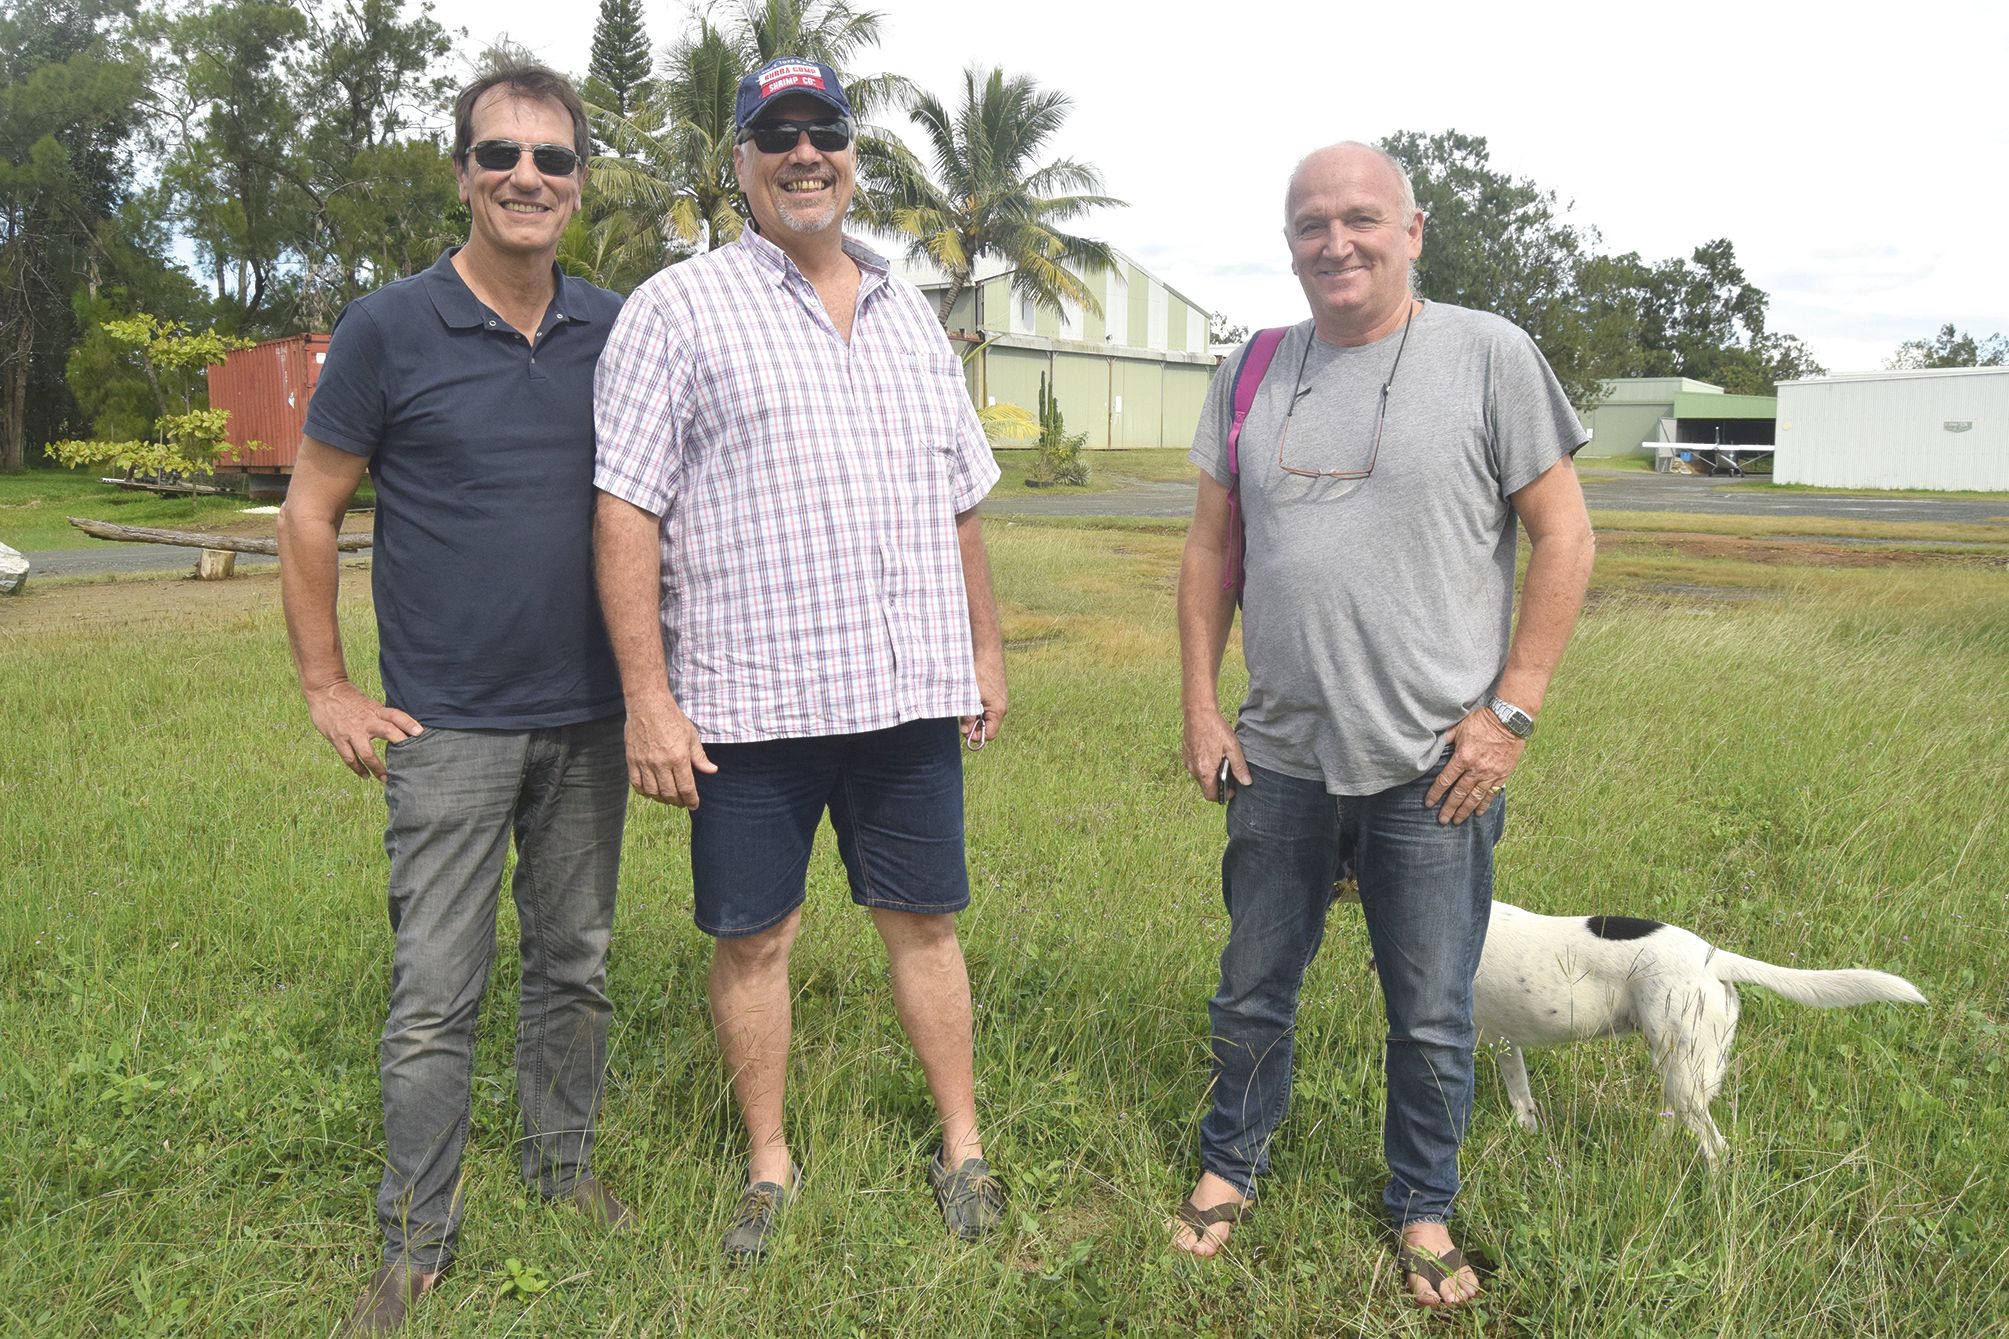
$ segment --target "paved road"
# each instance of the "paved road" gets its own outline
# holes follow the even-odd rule
[[[26,553],[31,565],[29,578],[151,572],[156,571],[193,571],[200,550],[162,545],[101,541],[94,547]],[[268,555],[239,554],[236,562],[239,569],[276,563],[276,558]]]
[[[1746,481],[1637,473],[1613,474],[1588,473],[1584,477],[1586,497],[1592,509],[1620,511],[1663,511],[1764,516],[1799,516],[1849,520],[1938,522],[1942,524],[2009,523],[2009,500],[1886,498],[1872,494],[1837,496],[1776,490]],[[1191,515],[1194,491],[1191,483],[1146,483],[1111,492],[1040,495],[988,503],[985,510],[998,514],[1089,516],[1182,517]]]

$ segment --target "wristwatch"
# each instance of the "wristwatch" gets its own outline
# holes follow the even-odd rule
[[[1525,741],[1533,735],[1535,723],[1528,713],[1496,696],[1491,696],[1488,702],[1488,708],[1508,731]]]

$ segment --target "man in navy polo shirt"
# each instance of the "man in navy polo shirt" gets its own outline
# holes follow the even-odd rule
[[[390,1009],[379,1049],[388,1156],[376,1206],[386,1242],[381,1266],[350,1317],[351,1333],[389,1333],[450,1263],[458,1224],[476,1016],[493,961],[498,888],[512,833],[519,853],[512,889],[521,925],[522,983],[516,1054],[522,1175],[538,1194],[575,1203],[595,1224],[618,1230],[630,1216],[589,1171],[610,1011],[603,983],[627,793],[622,694],[592,588],[593,372],[621,299],[556,269],[557,242],[579,202],[590,139],[579,97],[561,77],[540,66],[510,66],[487,74],[461,93],[455,112],[454,169],[473,221],[469,239],[426,271],[351,303],[335,327],[278,530],[288,634],[313,722],[353,772],[385,782],[390,918],[395,940]],[[385,702],[373,701],[346,677],[337,616],[337,529],[367,466],[378,496],[372,578]]]

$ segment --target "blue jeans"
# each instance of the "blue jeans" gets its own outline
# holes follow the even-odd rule
[[[616,718],[521,732],[432,728],[387,750],[385,847],[390,860],[389,912],[395,940],[390,1007],[379,1050],[388,1156],[376,1203],[386,1261],[433,1273],[450,1262],[461,1211],[460,1164],[469,1122],[475,1024],[495,953],[498,889],[512,834],[519,854],[512,887],[519,918],[522,979],[515,1052],[522,1176],[542,1196],[561,1197],[588,1173],[611,1011],[604,984],[627,795],[623,720]]]
[[[1251,766],[1253,785],[1235,790],[1228,807],[1222,888],[1232,923],[1217,992],[1210,1002],[1213,1063],[1212,1103],[1200,1129],[1202,1166],[1249,1195],[1268,1168],[1269,1144],[1289,1104],[1295,1022],[1303,973],[1319,947],[1335,883],[1349,862],[1358,881],[1386,1009],[1384,1152],[1391,1175],[1383,1199],[1391,1223],[1447,1222],[1458,1187],[1457,1153],[1468,1121],[1474,1077],[1473,985],[1490,913],[1493,848],[1504,826],[1504,795],[1484,817],[1444,826],[1422,801],[1442,762],[1416,780],[1370,796],[1334,797],[1322,785]]]

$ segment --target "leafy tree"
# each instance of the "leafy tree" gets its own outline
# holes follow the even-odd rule
[[[101,327],[110,338],[130,347],[152,395],[156,412],[147,426],[148,437],[123,440],[63,440],[51,445],[48,453],[65,466],[106,465],[124,470],[128,477],[160,477],[209,474],[217,463],[234,452],[226,438],[228,411],[207,407],[205,369],[222,362],[228,350],[250,347],[251,341],[222,335],[213,328],[197,334],[179,323],[141,312],[131,318],[105,321]]]
[[[1102,206],[1119,206],[1124,202],[1102,194],[1100,173],[1091,165],[1060,157],[1034,167],[1034,161],[1062,125],[1072,101],[1062,92],[1040,88],[1034,80],[972,65],[965,72],[961,99],[953,112],[931,94],[917,95],[909,111],[924,137],[930,173],[895,171],[892,224],[910,238],[909,254],[940,265],[950,279],[937,312],[944,324],[983,254],[994,253],[1012,267],[1012,288],[1019,297],[1056,311],[1066,299],[1099,313],[1099,304],[1079,274],[1115,264],[1108,244],[1063,231],[1058,226]]]
[[[52,430],[71,407],[62,376],[64,352],[75,333],[70,295],[110,264],[111,221],[130,194],[130,145],[144,104],[145,58],[132,32],[132,10],[127,0],[28,0],[0,9],[0,473],[24,469],[31,417],[38,417],[36,435]]]
[[[309,10],[290,0],[218,0],[163,20],[158,34],[165,54],[155,92],[164,183],[203,272],[210,278],[220,318],[231,329],[269,334],[328,324],[341,303],[425,263],[464,225],[445,152],[433,132],[451,83],[438,69],[449,50],[448,34],[432,17],[428,0],[406,19],[396,0],[341,0]]]
[[[1971,368],[2009,365],[2009,338],[1999,333],[1978,339],[1947,322],[1932,339],[1916,339],[1904,342],[1885,365],[1890,370],[1916,370],[1938,368]]]
[[[584,99],[621,118],[633,114],[649,95],[652,58],[640,0],[601,0],[593,37],[588,77],[581,91]]]
[[[1209,317],[1208,341],[1210,345],[1241,344],[1249,338],[1249,328],[1243,324],[1231,322],[1224,313],[1211,313]]]
[[[286,0],[224,0],[208,9],[188,9],[165,22],[161,35],[167,53],[178,53],[181,60],[163,60],[156,95],[166,116],[162,128],[167,159],[163,174],[181,222],[213,284],[218,312],[232,329],[260,329],[271,323],[289,246],[306,231],[306,201],[291,174],[303,110],[291,57],[309,30],[307,14]]]
[[[1382,140],[1380,147],[1408,170],[1419,207],[1427,216],[1424,249],[1414,268],[1416,287],[1424,297],[1494,312],[1526,330],[1543,351],[1572,402],[1584,406],[1596,399],[1602,379],[1617,373],[1604,346],[1594,339],[1579,298],[1577,278],[1597,240],[1595,232],[1566,223],[1555,192],[1493,168],[1486,139],[1451,130],[1431,136],[1401,131]]]
[[[1555,193],[1492,168],[1485,139],[1449,131],[1432,136],[1400,131],[1380,145],[1408,170],[1428,222],[1415,280],[1423,296],[1495,312],[1515,322],[1535,339],[1574,403],[1585,410],[1597,403],[1604,379],[1629,376],[1687,376],[1721,385],[1731,393],[1770,393],[1777,381],[1823,372],[1802,340],[1767,329],[1768,296],[1745,276],[1729,239],[1715,239],[1687,257],[1648,264],[1634,251],[1611,257],[1597,253],[1597,230],[1566,223]]]

